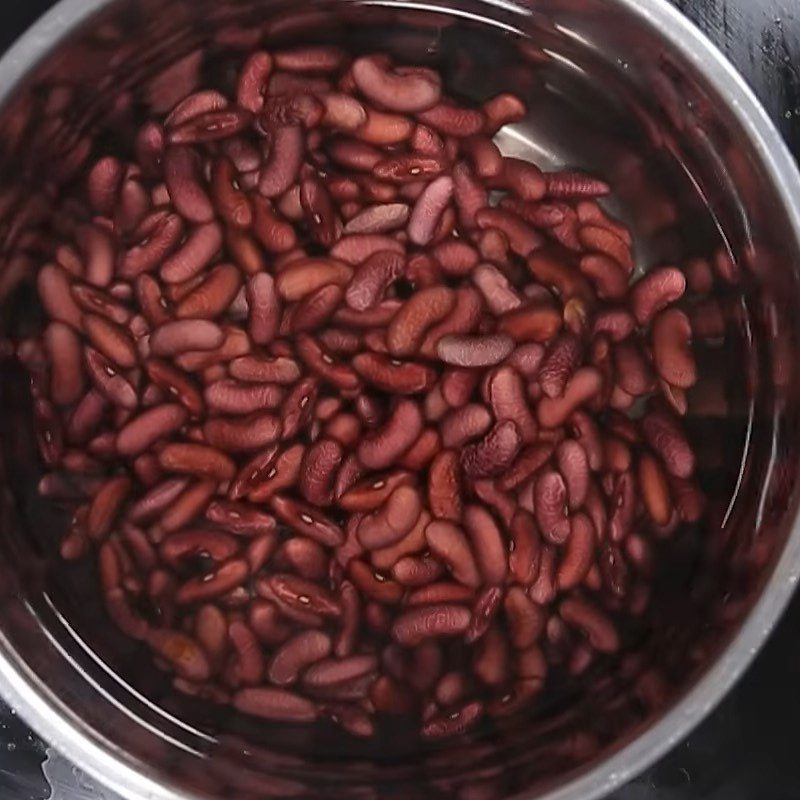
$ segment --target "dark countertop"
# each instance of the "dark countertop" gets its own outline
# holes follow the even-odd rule
[[[721,705],[690,737],[641,777],[614,794],[609,800],[797,800],[800,796],[800,764],[793,722],[800,722],[800,635],[800,597],[796,598],[769,643],[734,692]],[[800,2],[796,0],[673,0],[725,53],[752,86],[795,154],[800,159]],[[39,767],[47,749],[13,713],[0,707],[0,799],[5,800],[45,800],[51,794]],[[0,10],[0,50],[4,49],[38,16],[53,4],[52,0],[3,0]],[[99,796],[86,787],[74,791],[72,796],[57,793],[53,800],[99,800]]]

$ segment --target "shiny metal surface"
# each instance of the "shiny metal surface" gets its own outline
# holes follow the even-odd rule
[[[695,29],[662,0],[545,0],[532,4],[483,0],[431,3],[377,1],[295,4],[252,0],[217,2],[64,0],[0,60],[0,247],[0,334],[30,332],[38,322],[27,276],[42,255],[27,233],[46,228],[62,193],[92,146],[121,148],[138,113],[169,104],[157,74],[182,57],[184,79],[195,77],[200,59],[187,55],[212,42],[203,72],[222,82],[236,51],[260,37],[344,39],[360,47],[394,47],[405,59],[442,62],[455,89],[475,98],[509,87],[529,97],[534,112],[504,137],[503,148],[549,165],[586,166],[613,182],[621,213],[643,243],[638,253],[640,266],[727,251],[738,266],[739,279],[720,286],[717,298],[727,321],[725,336],[697,342],[705,379],[693,396],[690,422],[712,508],[709,528],[680,536],[676,558],[665,565],[651,635],[641,643],[642,663],[609,664],[564,698],[483,736],[433,749],[421,749],[401,736],[372,746],[343,742],[333,732],[250,725],[176,699],[134,647],[115,636],[91,597],[89,572],[59,564],[53,546],[63,518],[33,496],[38,474],[30,434],[28,400],[20,369],[9,359],[0,366],[1,493],[0,498],[0,690],[42,736],[127,799],[244,796],[485,796],[586,800],[602,796],[656,759],[701,719],[746,668],[788,600],[800,573],[800,533],[796,525],[800,400],[793,374],[800,338],[800,179],[785,147],[741,79]],[[653,662],[670,679],[670,702],[650,714],[636,691],[637,672]]]

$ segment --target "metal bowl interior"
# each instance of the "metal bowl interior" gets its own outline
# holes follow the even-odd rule
[[[114,632],[95,596],[93,567],[60,563],[56,545],[67,521],[63,512],[35,494],[42,469],[35,454],[29,390],[22,369],[11,356],[0,363],[0,689],[39,732],[125,797],[176,800],[191,797],[508,797],[592,800],[644,767],[699,721],[743,671],[782,611],[800,571],[796,470],[800,440],[800,382],[794,379],[799,337],[800,185],[792,160],[747,88],[702,36],[661,0],[454,0],[442,3],[386,0],[294,1],[284,0],[119,0],[115,2],[64,0],[0,64],[6,79],[0,119],[0,338],[30,335],[42,324],[32,276],[45,257],[42,242],[58,233],[58,204],[73,190],[90,151],[129,152],[137,120],[167,108],[199,82],[226,88],[245,51],[258,43],[338,42],[359,51],[386,49],[405,61],[437,65],[455,94],[478,100],[507,89],[526,97],[531,116],[501,133],[502,149],[550,168],[582,167],[600,175],[614,186],[612,210],[630,225],[636,237],[639,269],[706,256],[720,266],[712,295],[688,300],[694,318],[709,322],[694,332],[702,379],[691,395],[687,423],[698,457],[698,477],[709,498],[709,519],[658,545],[653,605],[623,658],[599,659],[580,679],[557,684],[527,711],[456,741],[426,747],[400,725],[364,743],[330,729],[256,723],[175,694],[141,649]]]

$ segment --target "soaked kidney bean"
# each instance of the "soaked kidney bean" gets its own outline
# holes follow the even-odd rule
[[[214,89],[192,86],[172,110],[144,122],[131,144],[132,164],[98,151],[84,172],[85,185],[35,279],[45,319],[40,333],[9,348],[31,375],[33,425],[46,472],[39,493],[70,511],[60,553],[72,561],[96,552],[99,591],[112,624],[148,646],[180,691],[274,721],[333,719],[354,736],[372,736],[377,714],[415,716],[421,738],[463,735],[487,716],[503,717],[524,709],[546,688],[550,671],[567,680],[623,647],[624,618],[646,613],[657,556],[678,524],[699,522],[706,510],[683,422],[699,372],[692,341],[710,328],[702,306],[674,307],[687,290],[708,292],[713,274],[706,260],[656,268],[633,280],[635,243],[630,231],[599,204],[614,188],[599,177],[571,171],[548,173],[522,159],[503,155],[493,136],[529,113],[522,99],[506,91],[477,105],[458,103],[440,73],[375,53],[356,57],[339,48],[315,45],[243,54],[240,72]]]

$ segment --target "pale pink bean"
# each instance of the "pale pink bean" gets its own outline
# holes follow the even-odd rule
[[[456,366],[474,368],[492,366],[498,364],[508,357],[514,349],[514,340],[504,334],[487,334],[485,335],[450,335],[442,337],[436,345],[437,354],[443,362]]]
[[[471,274],[471,279],[483,296],[490,309],[494,314],[499,315],[512,311],[522,306],[523,300],[519,293],[513,288],[505,275],[492,264],[485,263],[477,266]]]
[[[434,71],[398,70],[386,69],[378,60],[370,57],[363,57],[356,60],[351,67],[351,74],[357,88],[369,99],[390,110],[406,113],[414,113],[424,111],[431,108],[438,103],[441,96],[441,81]]]
[[[421,194],[417,200],[411,213],[407,229],[410,240],[415,244],[422,246],[428,244],[433,240],[439,220],[448,206],[453,195],[453,180],[448,176],[441,176],[430,183]]]
[[[406,226],[411,212],[410,207],[404,203],[389,203],[369,206],[349,220],[344,228],[344,234],[380,234],[398,230]]]

